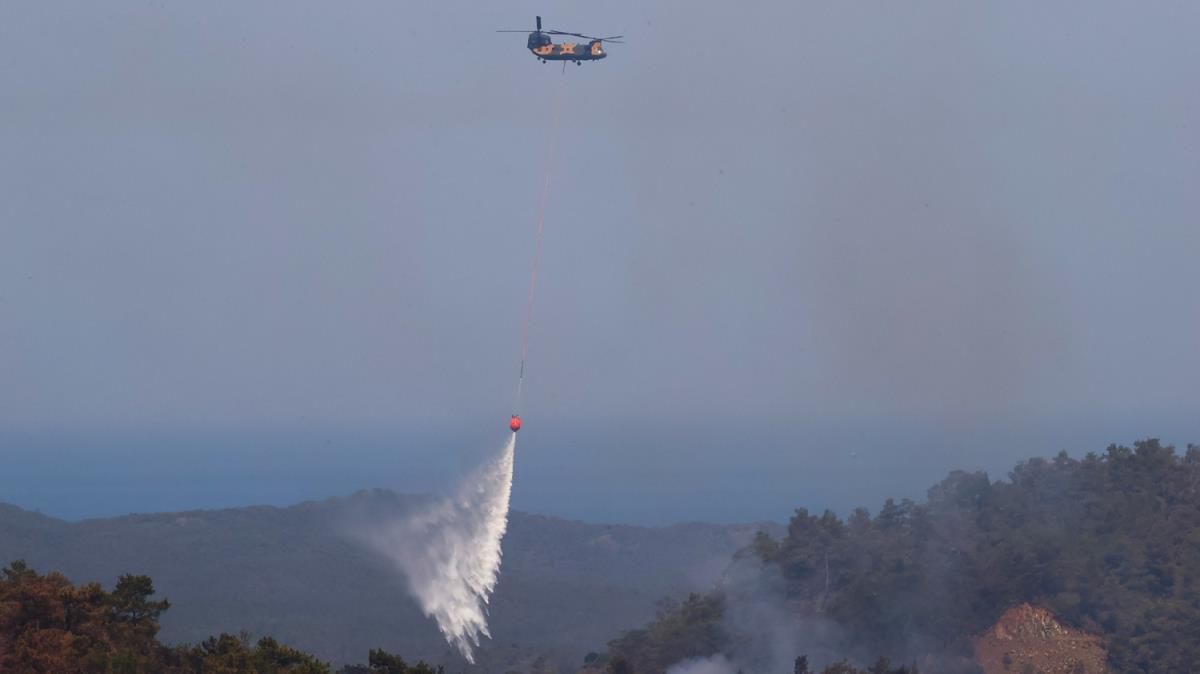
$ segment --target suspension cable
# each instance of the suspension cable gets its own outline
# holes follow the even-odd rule
[[[557,147],[561,104],[562,78],[555,87],[552,108],[552,121],[544,164],[545,168],[542,197],[538,215],[526,314],[523,329],[520,368],[514,403],[514,415],[519,415],[521,406],[526,362],[528,354],[529,338],[533,314],[545,221],[550,189],[551,175],[553,171]]]

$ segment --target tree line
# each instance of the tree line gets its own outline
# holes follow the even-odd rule
[[[111,592],[96,583],[74,585],[62,573],[39,574],[20,560],[0,570],[0,673],[23,674],[334,674],[329,664],[267,636],[252,642],[247,635],[220,634],[198,644],[170,646],[158,642],[160,616],[171,607],[169,601],[156,599],[152,579],[143,575],[122,575]],[[369,651],[367,664],[342,667],[339,674],[443,674],[443,669],[421,662],[412,665],[382,649]]]
[[[875,652],[908,660],[922,654],[971,659],[970,638],[990,627],[1005,610],[1024,601],[1049,610],[1063,623],[1102,636],[1114,671],[1156,673],[1191,671],[1200,660],[1200,448],[1191,444],[1183,454],[1152,439],[1073,459],[1064,452],[1052,459],[1033,459],[1019,463],[1005,480],[992,481],[986,474],[956,471],[929,490],[925,502],[887,500],[875,515],[860,507],[844,519],[828,511],[818,515],[799,508],[780,541],[761,533],[742,554],[781,575],[780,597],[796,614],[818,616],[839,626],[843,642],[829,645],[846,653]],[[617,657],[635,674],[657,674],[683,659],[737,651],[737,629],[726,619],[722,589],[708,595],[694,596],[644,628],[629,631],[609,644],[610,665]]]

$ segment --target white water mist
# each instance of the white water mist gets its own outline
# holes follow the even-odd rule
[[[426,615],[434,619],[448,642],[457,648],[469,662],[474,662],[474,651],[482,637],[490,637],[487,621],[487,604],[497,582],[502,557],[501,542],[506,531],[513,474],[516,433],[513,434],[501,452],[468,475],[451,495],[397,521],[365,531],[363,536],[371,546],[392,560],[407,579],[409,588]]]

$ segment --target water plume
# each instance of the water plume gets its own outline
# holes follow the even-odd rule
[[[487,622],[487,604],[497,582],[502,557],[501,542],[506,531],[513,474],[516,433],[513,433],[501,452],[480,466],[462,480],[453,493],[396,521],[362,533],[368,544],[391,560],[406,578],[409,589],[426,615],[434,619],[447,641],[458,649],[468,662],[474,663],[474,652],[482,637],[491,637]]]

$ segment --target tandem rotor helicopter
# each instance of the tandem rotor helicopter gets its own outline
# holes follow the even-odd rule
[[[551,60],[558,61],[572,61],[578,66],[583,61],[599,60],[608,57],[603,47],[603,43],[624,44],[619,40],[624,36],[596,37],[576,33],[553,30],[543,30],[541,16],[536,16],[536,30],[532,32],[521,30],[500,30],[495,32],[528,32],[527,48],[543,63]],[[586,45],[568,42],[554,43],[550,35],[572,36],[590,40]]]

